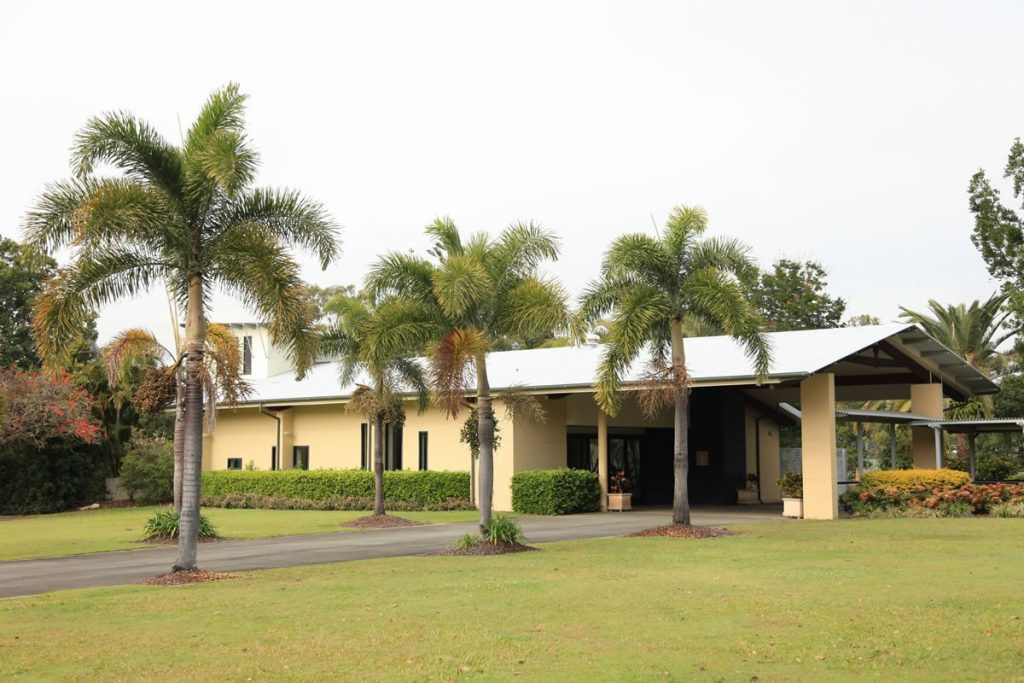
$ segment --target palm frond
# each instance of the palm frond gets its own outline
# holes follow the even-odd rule
[[[120,382],[130,367],[137,366],[152,366],[156,364],[175,365],[177,360],[172,352],[160,343],[151,331],[140,328],[130,328],[119,333],[113,338],[104,351],[103,358],[108,383],[114,385]]]
[[[550,332],[573,331],[572,317],[567,303],[568,295],[562,286],[555,281],[528,277],[521,280],[498,301],[496,308],[496,329],[503,334],[514,334],[524,337],[530,337]]]
[[[434,266],[424,259],[401,252],[391,252],[377,258],[366,279],[366,288],[369,295],[376,300],[388,296],[393,296],[411,299],[427,304],[433,304],[433,280]]]
[[[458,229],[450,217],[446,216],[437,218],[425,228],[425,233],[433,239],[433,245],[429,252],[441,261],[452,255],[459,255],[463,253],[463,247]]]
[[[523,386],[515,385],[502,390],[496,398],[500,399],[505,407],[505,415],[509,420],[514,422],[520,419],[542,424],[547,421],[547,413],[537,397],[526,392]]]
[[[602,276],[608,280],[628,280],[666,289],[674,288],[677,272],[673,260],[662,244],[652,237],[642,234],[627,234],[617,238],[608,249],[602,265]]]
[[[449,330],[430,351],[429,358],[431,373],[431,382],[434,389],[436,402],[452,417],[456,417],[463,407],[465,394],[469,391],[468,385],[473,363],[477,357],[486,353],[490,347],[488,339],[481,331],[471,328]]]
[[[463,254],[449,256],[432,274],[432,287],[435,300],[445,314],[453,318],[459,318],[466,314],[474,304],[494,294],[495,284],[489,276],[484,266],[479,260]]]

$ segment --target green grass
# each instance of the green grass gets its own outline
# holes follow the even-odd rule
[[[1024,523],[1008,519],[916,519],[761,524],[744,528],[741,536],[706,540],[621,538],[544,545],[541,552],[492,557],[412,557],[250,573],[228,581],[182,587],[131,586],[63,592],[0,602],[0,672],[29,679],[339,680],[606,680],[627,681],[918,680],[922,681],[1017,680],[1024,678],[1024,580]]]
[[[19,519],[0,521],[0,561],[69,555],[113,550],[136,549],[149,546],[139,543],[145,521],[162,507],[116,508],[35,516]],[[364,511],[247,510],[236,509],[204,508],[203,512],[215,525],[220,535],[227,538],[246,539],[288,535],[349,531],[338,524],[370,513]],[[393,514],[415,520],[436,523],[471,521],[479,519],[476,511],[428,512],[402,512]]]

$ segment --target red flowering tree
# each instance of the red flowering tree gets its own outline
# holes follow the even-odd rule
[[[73,382],[69,374],[50,377],[36,371],[8,368],[0,371],[0,447],[21,444],[42,448],[50,439],[67,439],[85,443],[95,443],[103,437],[102,430],[92,414],[93,399],[89,393]]]

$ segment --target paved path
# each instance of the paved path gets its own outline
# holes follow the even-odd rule
[[[476,531],[475,523],[418,526],[378,530],[280,537],[256,540],[223,541],[201,545],[199,551],[200,567],[215,571],[237,571],[318,564],[426,553],[448,547],[461,535]],[[0,562],[0,598],[23,596],[64,589],[123,584],[168,572],[173,563],[177,549],[168,546],[149,549],[98,553],[57,558]],[[625,513],[599,513],[552,517],[532,517],[519,520],[530,543],[616,536],[671,522],[670,510],[643,509]],[[716,526],[778,520],[780,516],[778,508],[766,506],[762,508],[708,508],[695,511],[692,519],[695,524]]]

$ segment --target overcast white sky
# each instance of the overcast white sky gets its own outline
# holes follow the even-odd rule
[[[998,178],[1014,137],[1024,134],[1024,89],[1020,88],[1024,4],[1005,2],[694,3],[676,2],[355,3],[93,2],[7,2],[0,6],[0,234],[18,237],[23,214],[46,182],[66,176],[71,137],[90,115],[125,108],[150,121],[175,142],[211,90],[233,79],[250,95],[249,130],[263,161],[260,183],[296,187],[323,201],[344,228],[344,255],[325,272],[307,267],[308,278],[320,284],[359,282],[373,258],[383,250],[423,246],[422,227],[439,214],[450,214],[462,228],[497,230],[514,219],[535,219],[561,234],[564,254],[554,270],[574,293],[595,275],[605,245],[622,231],[651,230],[674,204],[700,204],[710,212],[712,232],[743,238],[765,267],[779,257],[820,260],[831,273],[831,290],[849,301],[848,311],[895,319],[900,304],[922,308],[930,297],[952,303],[986,296],[995,288],[969,239],[972,223],[965,195],[970,175],[981,166]],[[102,312],[101,340],[127,326],[145,325],[164,336],[169,325],[162,292]],[[220,299],[214,319],[248,318],[238,306]]]

